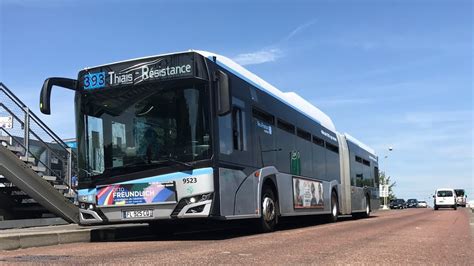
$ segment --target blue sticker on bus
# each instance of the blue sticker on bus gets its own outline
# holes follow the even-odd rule
[[[83,82],[84,86],[84,89],[96,89],[104,87],[106,82],[105,77],[105,72],[100,72],[96,73],[90,73],[85,75],[84,78]]]

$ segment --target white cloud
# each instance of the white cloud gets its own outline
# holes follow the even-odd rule
[[[300,25],[297,27],[284,38],[284,41],[288,41],[295,36],[300,33],[304,30],[313,25],[316,23],[316,20],[314,19]]]
[[[279,57],[283,56],[283,54],[281,50],[277,48],[272,48],[268,49],[264,49],[256,52],[246,53],[240,54],[233,58],[233,60],[242,65],[250,65],[259,64],[276,61]]]
[[[294,37],[316,23],[314,19],[298,26],[294,29],[280,41],[268,47],[254,52],[244,53],[238,55],[233,58],[233,60],[242,65],[252,65],[265,63],[269,62],[273,62],[282,57],[283,57],[284,53],[281,48],[282,44],[289,41]]]

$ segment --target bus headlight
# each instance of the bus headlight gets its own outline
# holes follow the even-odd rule
[[[185,198],[181,199],[178,203],[176,207],[173,211],[171,215],[171,217],[176,218],[180,211],[187,205],[193,204],[205,201],[212,199],[213,193],[211,192],[212,193],[208,193]],[[194,207],[193,210],[196,211],[202,211],[199,206],[198,210],[194,210]]]
[[[95,208],[95,206],[96,205],[92,204],[81,202],[79,205],[79,206],[81,209],[94,210]]]
[[[181,201],[185,201],[186,204],[184,205],[192,204],[208,200],[212,198],[212,193],[206,193],[208,194],[203,194],[190,197],[182,199]]]

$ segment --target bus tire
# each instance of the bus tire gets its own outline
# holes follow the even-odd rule
[[[368,196],[366,196],[366,203],[365,210],[362,214],[362,218],[368,218],[370,215],[370,197]]]
[[[331,195],[331,207],[330,211],[331,211],[329,218],[329,222],[337,222],[338,218],[339,210],[338,203],[338,199],[337,194],[333,191]]]
[[[275,192],[272,190],[270,186],[266,186],[262,189],[261,206],[261,215],[258,222],[257,228],[258,232],[263,233],[271,232],[275,230],[278,220],[279,206],[275,196]]]

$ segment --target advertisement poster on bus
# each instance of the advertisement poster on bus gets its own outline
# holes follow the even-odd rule
[[[174,183],[156,183],[148,183],[126,184],[111,185],[98,188],[97,197],[98,205],[103,206],[133,205],[136,204],[148,204],[170,202],[176,202],[176,195]]]
[[[323,186],[321,182],[304,179],[293,177],[293,185],[294,207],[295,209],[316,208],[324,208],[324,203]]]

